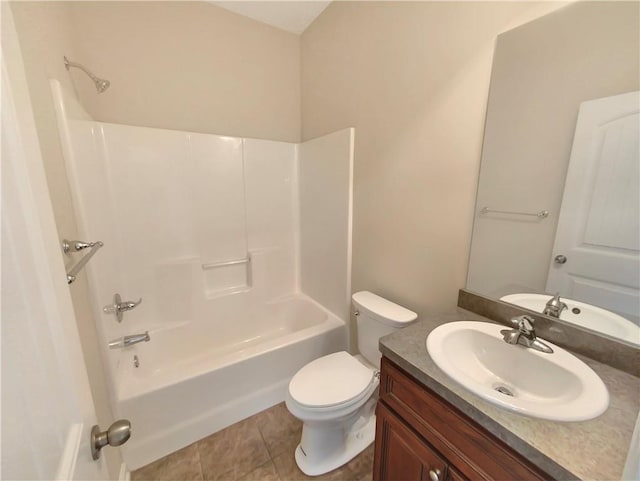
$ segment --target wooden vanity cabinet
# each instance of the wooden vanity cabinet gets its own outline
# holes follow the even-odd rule
[[[386,358],[382,358],[381,368],[380,397],[376,411],[377,419],[373,481],[458,481],[491,480],[547,480],[551,478],[435,393],[419,383]]]

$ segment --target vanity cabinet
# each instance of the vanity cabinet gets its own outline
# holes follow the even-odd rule
[[[439,396],[418,382],[386,358],[382,358],[380,396],[376,412],[377,416],[373,481],[452,481],[495,480],[547,480],[551,478]]]

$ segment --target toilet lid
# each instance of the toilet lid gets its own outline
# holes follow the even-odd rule
[[[344,350],[317,359],[306,365],[294,376],[289,385],[289,393],[296,402],[307,407],[327,407],[346,403],[362,394],[372,381],[374,372],[365,366]]]

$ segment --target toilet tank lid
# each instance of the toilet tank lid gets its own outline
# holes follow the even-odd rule
[[[367,311],[382,323],[397,327],[401,327],[416,320],[418,315],[414,312],[368,291],[361,291],[353,294],[352,299],[359,309],[363,309]]]

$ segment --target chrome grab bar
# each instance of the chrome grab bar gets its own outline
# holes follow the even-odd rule
[[[493,213],[508,214],[518,215],[531,216],[535,216],[542,219],[547,218],[549,214],[549,211],[545,210],[535,213],[524,212],[512,211],[508,211],[492,209],[486,206],[481,209],[480,213],[483,214]]]
[[[89,248],[89,252],[79,260],[77,264],[70,269],[67,273],[67,281],[69,285],[74,282],[78,273],[86,264],[90,259],[100,248],[104,246],[103,242],[99,241],[94,242],[72,241],[65,239],[62,241],[63,252],[69,256],[71,253],[80,251]]]
[[[240,264],[246,264],[251,262],[251,257],[249,253],[245,258],[221,262],[213,263],[202,264],[202,269],[204,270],[227,266],[235,265]]]

